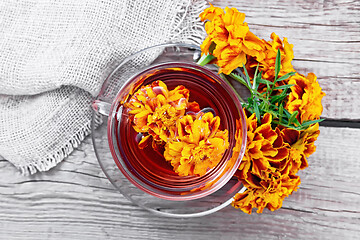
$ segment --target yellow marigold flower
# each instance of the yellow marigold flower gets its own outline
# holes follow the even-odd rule
[[[288,128],[276,127],[274,131],[271,126],[271,115],[266,113],[263,117],[259,125],[254,113],[247,118],[247,147],[242,162],[236,175],[242,182],[247,189],[244,193],[237,193],[232,204],[235,208],[239,208],[245,212],[251,214],[253,208],[258,208],[258,213],[262,212],[265,207],[273,211],[281,207],[284,199],[297,189],[300,183],[300,178],[295,175],[300,169],[304,169],[308,166],[307,159],[317,148],[313,145],[319,134],[319,125],[315,124],[304,130],[300,131]]]
[[[249,188],[243,193],[237,193],[234,198],[232,205],[233,206],[240,209],[246,213],[251,214],[253,208],[258,208],[257,213],[262,213],[263,209],[267,208],[272,211],[279,209],[282,205],[284,198],[290,195],[294,190],[295,192],[300,184],[300,178],[297,176],[282,175],[277,171],[270,175],[272,180],[267,182],[266,187],[262,188]]]
[[[232,150],[232,154],[230,159],[227,161],[224,169],[221,174],[220,174],[214,179],[206,183],[205,186],[200,187],[192,190],[190,192],[206,189],[210,187],[219,180],[229,171],[234,168],[235,163],[238,159],[242,148],[243,134],[244,134],[241,127],[241,123],[239,119],[235,121],[237,122],[236,123],[235,140],[235,145]]]
[[[293,52],[293,45],[288,43],[287,38],[284,38],[283,41],[279,38],[279,36],[272,32],[271,37],[272,41],[268,41],[262,40],[265,47],[264,52],[266,56],[262,59],[257,59],[253,57],[249,57],[249,60],[246,67],[251,76],[253,75],[258,64],[259,64],[259,70],[263,72],[263,78],[269,80],[273,81],[275,76],[275,62],[278,49],[280,49],[281,57],[281,67],[279,72],[278,77],[280,77],[290,72],[295,72],[295,71],[291,63],[294,57]]]
[[[325,95],[316,79],[317,79],[314,73],[309,73],[307,78],[300,74],[296,74],[290,78],[288,84],[295,84],[291,88],[291,92],[288,98],[285,108],[291,113],[295,111],[299,111],[298,119],[301,123],[307,120],[312,120],[319,119],[323,109],[321,102],[322,99]]]
[[[141,87],[130,99],[125,105],[129,110],[129,115],[130,119],[133,123],[133,127],[136,132],[150,134],[144,137],[139,144],[140,148],[146,147],[146,142],[152,136],[153,140],[159,142],[166,142],[170,138],[174,138],[176,129],[176,121],[185,114],[186,110],[197,112],[199,111],[199,107],[197,103],[188,103],[189,95],[189,90],[182,85],[178,86],[173,90],[169,91],[165,83],[161,81],[156,81],[151,84]]]
[[[216,15],[217,16],[224,14],[224,10],[218,7],[214,7],[210,2],[210,7],[204,10],[199,16],[201,21],[203,21],[207,20],[212,21]]]
[[[307,129],[302,131],[297,131],[293,129],[285,128],[281,130],[281,134],[284,141],[286,143],[290,146],[290,150],[289,159],[287,166],[287,172],[292,175],[295,175],[298,171],[307,167],[308,165],[307,158],[316,151],[316,147],[314,144],[316,140],[320,133],[319,128],[319,124],[314,124]]]
[[[236,161],[241,151],[243,138],[243,134],[244,134],[241,127],[241,122],[240,120],[236,120],[236,124],[235,139],[235,146],[233,148],[233,153],[231,158],[229,162],[234,161]]]
[[[228,130],[220,131],[219,129],[220,123],[220,119],[218,116],[214,117],[212,113],[209,112],[204,114],[198,114],[195,119],[192,115],[186,115],[177,121],[177,137],[174,139],[169,141],[165,146],[164,158],[170,162],[173,167],[175,172],[182,176],[195,175],[202,176],[210,169],[216,166],[220,161],[225,151],[229,147],[228,136]]]
[[[307,145],[310,153],[314,139],[313,137],[307,138],[308,134],[301,135],[299,131],[291,132],[291,136],[285,139],[284,137],[289,129],[280,130],[280,128],[272,129],[271,124],[272,118],[270,114],[266,113],[261,120],[261,124],[258,123],[254,113],[247,118],[247,147],[238,172],[236,175],[242,182],[247,189],[244,193],[237,193],[232,204],[235,208],[239,208],[243,211],[250,214],[253,208],[258,208],[258,213],[261,213],[265,207],[273,211],[281,207],[284,198],[290,195],[297,188],[300,183],[300,178],[294,175],[302,164],[297,164],[300,159],[292,160],[292,154],[296,152],[292,149],[300,146],[302,138],[308,139]]]
[[[217,58],[216,62],[219,67],[219,73],[230,74],[235,68],[240,67],[247,62],[246,56],[248,55],[254,57],[260,61],[265,57],[264,52],[263,54],[264,45],[262,41],[250,31],[245,21],[245,14],[240,12],[235,8],[225,8],[225,12],[218,8],[216,8],[211,5],[211,7],[205,10],[200,16],[201,21],[209,20],[205,24],[205,29],[208,35],[208,36],[204,41],[201,46],[202,53],[208,54],[211,45],[214,44],[215,48],[211,54]]]
[[[261,188],[260,179],[267,179],[266,170],[270,168],[284,168],[290,151],[284,146],[282,138],[278,131],[273,130],[271,126],[272,116],[267,112],[262,119],[262,124],[258,126],[257,120],[254,114],[247,118],[247,125],[248,129],[247,134],[247,147],[239,168],[240,172],[239,178],[240,178],[246,187]]]

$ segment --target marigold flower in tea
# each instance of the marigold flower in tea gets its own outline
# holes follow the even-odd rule
[[[246,22],[244,22],[245,18],[245,13],[240,13],[237,9],[225,7],[225,13],[222,9],[214,7],[211,4],[211,7],[207,9],[199,16],[202,21],[208,20],[205,24],[205,29],[208,35],[207,37],[201,45],[202,53],[209,53],[216,57],[216,63],[219,67],[219,73],[229,74],[236,68],[246,64],[247,56],[255,57],[258,61],[262,61],[265,56],[263,49],[264,49],[264,43],[257,36],[250,32]]]
[[[299,111],[298,119],[301,123],[307,120],[319,119],[323,109],[321,102],[322,99],[325,95],[316,79],[317,79],[316,75],[310,72],[306,78],[300,74],[296,74],[290,78],[288,84],[295,84],[291,87],[291,91],[286,104],[285,108],[291,113],[295,111]]]
[[[176,129],[176,121],[185,114],[186,111],[198,112],[200,110],[197,103],[188,103],[189,95],[189,90],[181,85],[170,91],[168,89],[166,84],[161,81],[154,81],[153,83],[141,87],[130,99],[125,105],[129,110],[129,114],[135,131],[141,133],[147,133],[139,143],[139,147],[142,148],[146,146],[148,140],[152,137],[155,142],[160,143],[166,142],[170,138],[174,138]]]
[[[238,159],[241,151],[242,149],[243,133],[240,119],[236,120],[236,130],[234,135],[235,139],[235,145],[232,149],[232,154],[229,160],[225,162],[224,169],[221,174],[220,174],[215,178],[205,184],[205,186],[202,186],[198,188],[191,190],[192,191],[202,190],[206,189],[210,187],[225,175],[227,172],[232,170],[235,163]]]
[[[220,119],[218,116],[214,117],[212,113],[210,112],[204,114],[200,113],[196,117],[192,115],[186,115],[177,122],[177,137],[169,141],[165,146],[164,158],[170,162],[173,167],[175,172],[182,176],[195,175],[202,176],[210,169],[216,166],[220,161],[225,151],[229,147],[228,136],[228,130],[220,131],[219,129],[220,123]]]
[[[235,146],[233,148],[233,153],[231,158],[229,162],[236,161],[241,151],[242,142],[243,134],[246,134],[242,132],[241,124],[240,120],[236,120],[236,124],[235,139]]]

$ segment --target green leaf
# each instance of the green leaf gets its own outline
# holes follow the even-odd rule
[[[269,102],[265,100],[266,101],[262,101],[259,106],[259,110],[261,111],[261,110],[266,112],[267,111],[269,110],[270,106]]]
[[[269,110],[264,111],[267,113],[269,113],[273,116],[273,120],[275,118],[279,118],[279,114],[277,112]]]
[[[253,90],[257,90],[256,86],[257,80],[256,76],[253,80],[252,90],[253,88]]]
[[[281,55],[280,50],[278,47],[277,56],[276,54],[275,69],[275,80],[277,80],[278,75],[280,71],[281,65]]]
[[[275,120],[271,121],[275,124],[285,126],[283,127],[291,128],[295,129],[294,126],[289,125],[285,123],[280,122]]]
[[[245,75],[249,80],[250,78],[250,77],[244,64],[242,64],[243,66],[242,67],[244,71]]]
[[[248,84],[249,88],[251,88],[250,77],[244,64],[243,63],[243,68],[246,78],[247,79],[245,79]]]
[[[294,120],[298,114],[298,111],[294,111],[291,115],[288,122],[289,125],[293,123]]]
[[[259,63],[258,63],[256,68],[254,76],[255,76],[253,80],[253,84],[252,88],[255,89],[256,89],[258,88],[255,88],[256,86],[257,79],[258,75],[258,71]]]
[[[209,51],[212,55],[213,53],[213,52],[216,47],[216,43],[214,42],[212,42],[209,47]]]
[[[272,96],[270,100],[271,103],[274,103],[283,101],[289,94],[288,95],[285,91],[283,92],[279,95]]]
[[[234,92],[242,104],[246,103],[245,102],[240,95],[233,86],[228,80],[225,74],[221,73],[219,75],[229,86]]]
[[[254,109],[253,109],[251,104],[247,104],[249,105],[245,106],[248,112],[251,114],[255,113]]]
[[[258,80],[257,81],[264,84],[274,85],[274,83],[268,80],[262,79],[260,79]]]
[[[284,108],[284,112],[287,118],[290,118],[291,115],[289,111]]]
[[[255,76],[256,80],[256,84],[255,89],[257,90],[260,84],[259,80],[260,81],[262,77],[262,71],[258,73],[259,74]]]
[[[204,55],[206,54],[202,55],[200,59],[198,60],[197,64],[200,64],[198,65],[203,66],[210,62],[212,60],[216,58],[216,57],[210,54],[206,55]]]
[[[227,81],[225,74],[221,73],[218,75],[225,81]]]
[[[266,90],[267,94],[266,95],[267,99],[269,99],[270,95],[269,89],[271,89],[269,82],[270,81],[267,81],[265,82],[267,87],[267,92]]]
[[[254,91],[253,94],[253,96],[255,96],[259,99],[263,101],[268,101],[268,99],[267,98],[262,96],[262,93],[260,93],[256,91]]]
[[[290,77],[291,76],[295,75],[296,72],[290,72],[286,74],[281,77],[274,82],[279,82],[284,80]]]
[[[261,119],[260,115],[261,117],[260,113],[259,108],[256,101],[255,103],[254,101],[253,107],[254,105],[254,109],[256,116],[257,119],[259,124],[261,124]]]
[[[230,73],[229,76],[240,83],[247,87],[248,87],[248,85],[246,81],[240,76],[234,73]]]
[[[285,85],[279,86],[274,88],[274,90],[287,89],[295,85],[296,84],[287,84],[289,85]]]
[[[312,120],[303,122],[300,126],[301,128],[305,129],[311,125],[317,123],[324,121],[326,119],[320,119],[316,120]]]
[[[282,122],[283,115],[284,109],[283,104],[280,104],[279,109],[279,122]]]
[[[296,127],[297,125],[297,127],[301,126],[301,125],[297,119],[296,117],[293,122]]]

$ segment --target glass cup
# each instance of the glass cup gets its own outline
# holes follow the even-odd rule
[[[182,217],[202,216],[216,211],[230,204],[234,195],[238,192],[244,190],[241,183],[233,175],[239,166],[245,150],[246,144],[246,132],[245,117],[240,102],[232,88],[212,70],[207,67],[202,67],[194,63],[200,55],[199,47],[186,44],[171,43],[151,47],[138,52],[123,60],[107,78],[99,95],[93,103],[94,111],[92,125],[93,132],[92,137],[96,155],[102,169],[109,180],[123,195],[136,204],[148,210],[165,216]],[[173,88],[180,84],[190,89],[190,101],[192,96],[204,107],[201,111],[210,111],[215,115],[221,116],[222,128],[229,131],[229,147],[216,167],[209,169],[204,176],[191,176],[181,177],[164,166],[164,162],[156,161],[156,157],[136,148],[131,144],[137,136],[133,129],[124,104],[135,91],[156,80],[160,80]],[[97,127],[101,121],[105,122],[101,127]]]

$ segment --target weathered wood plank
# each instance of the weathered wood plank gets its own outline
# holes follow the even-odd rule
[[[69,157],[51,171],[28,177],[22,176],[5,161],[0,161],[0,239],[38,239],[42,238],[61,239],[85,239],[89,238],[100,239],[163,239],[171,236],[176,239],[236,239],[240,237],[246,239],[275,239],[280,238],[303,239],[328,239],[337,238],[354,239],[360,235],[360,193],[358,188],[360,164],[357,160],[360,131],[359,129],[321,127],[321,134],[317,142],[318,150],[309,160],[310,167],[301,172],[302,184],[299,190],[284,202],[284,207],[276,212],[265,211],[262,215],[254,214],[250,216],[230,207],[212,215],[201,218],[189,219],[171,219],[158,217],[133,205],[119,193],[115,191],[103,174],[96,160],[90,138],[86,138],[85,142]]]
[[[309,72],[314,72],[318,77],[320,84],[327,95],[323,100],[324,109],[323,116],[334,119],[347,119],[360,120],[360,101],[358,95],[360,87],[360,1],[352,0],[337,0],[321,1],[311,0],[307,1],[297,0],[283,0],[273,1],[259,0],[255,1],[225,0],[217,0],[212,3],[220,7],[235,7],[246,14],[246,19],[252,31],[261,38],[269,40],[270,35],[273,31],[281,37],[287,37],[289,42],[294,44],[294,59],[293,64],[296,70],[305,75]]]
[[[64,161],[51,171],[28,177],[21,176],[6,160],[0,160],[0,239],[166,239],[170,237],[177,239],[299,239],[357,239],[360,234],[360,193],[358,184],[360,180],[360,164],[358,160],[360,140],[360,129],[337,128],[321,127],[321,134],[317,142],[318,150],[309,160],[310,167],[300,173],[302,184],[297,192],[285,200],[283,208],[275,212],[265,211],[263,215],[247,215],[230,207],[207,217],[192,219],[171,219],[157,217],[135,206],[118,193],[104,176],[96,160],[90,138],[86,138],[85,142]],[[318,75],[320,83],[327,95],[323,101],[325,118],[360,120],[360,104],[357,95],[360,90],[360,2],[356,0],[303,1],[281,0],[274,1],[264,0],[249,1],[237,0],[215,0],[213,4],[221,7],[230,6],[236,7],[247,15],[246,19],[254,33],[265,39],[273,32],[286,37],[294,46],[295,59],[293,63],[296,69],[303,73],[314,72]]]

